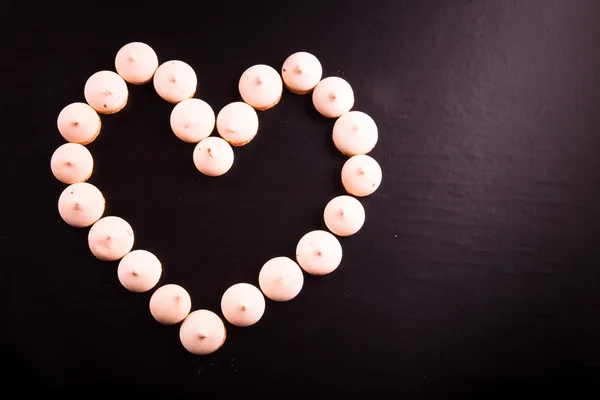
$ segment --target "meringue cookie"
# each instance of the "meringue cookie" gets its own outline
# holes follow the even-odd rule
[[[377,126],[372,118],[368,115],[359,111],[350,111],[338,118],[334,124],[332,136],[333,141],[337,149],[344,154],[350,156],[369,153],[374,147],[378,139],[378,131]]]
[[[102,218],[95,222],[88,234],[88,241],[89,247],[94,256],[100,260],[107,261],[114,261],[122,258],[131,251],[134,243],[134,235],[133,230],[129,224],[122,218],[114,216],[108,216]]]
[[[263,315],[265,310],[265,300],[261,291],[253,285],[246,283],[238,283],[227,289],[223,295],[221,302],[221,307],[224,317],[232,324],[239,327],[245,327],[250,326],[258,322]]]
[[[364,223],[365,219],[365,211],[363,206],[356,198],[345,195],[333,198],[326,206],[324,212],[324,220],[327,227],[330,231],[339,236],[349,236],[354,234],[360,230]]]
[[[265,296],[274,301],[282,302],[291,300],[297,296],[301,290],[304,282],[304,277],[301,269],[296,262],[287,257],[275,257],[264,264],[259,273],[259,285]]]
[[[320,81],[315,88],[312,96],[313,104],[319,113],[328,118],[336,118],[350,111],[354,104],[354,94],[352,88],[348,82],[341,78],[337,77],[329,77]]]
[[[234,160],[234,155],[233,150],[229,144],[224,140],[215,136],[202,139],[195,147],[193,155],[193,160],[196,167],[200,172],[208,176],[214,177],[223,175],[232,167]]]
[[[75,227],[87,227],[97,222],[102,216],[105,210],[105,200],[100,190],[93,185],[85,182],[80,182],[71,185],[64,189],[59,198],[58,205],[59,214],[64,221],[68,224]]]
[[[367,155],[357,155],[348,159],[343,165],[341,175],[342,183],[347,192],[355,196],[360,197],[368,196],[378,189],[382,180],[382,171],[380,165],[371,157]]]
[[[101,121],[97,112],[89,105],[85,103],[77,102],[68,105],[61,110],[57,119],[57,126],[60,133],[68,142],[77,143],[84,145],[93,142],[101,131]]]
[[[151,297],[149,304],[150,311],[155,320],[164,325],[172,325],[182,321],[189,315],[191,308],[191,298],[187,291],[181,286],[173,284],[167,284],[157,289]]]
[[[192,97],[195,93],[197,88],[197,77],[192,67],[183,61],[175,60],[165,62],[159,66],[154,75],[153,82],[155,89],[159,96],[168,102],[175,104]]]
[[[170,124],[173,131],[176,136],[183,141],[189,143],[197,143],[201,140],[207,138],[213,132],[215,125],[215,114],[212,108],[205,101],[195,98],[191,98],[182,101],[175,106],[172,111],[170,117]]]
[[[325,275],[330,273],[337,269],[341,262],[342,258],[342,249],[341,245],[336,237],[330,233],[322,230],[317,230],[306,233],[300,240],[297,245],[296,252],[296,258],[301,268],[308,273],[312,275]]]
[[[139,249],[131,251],[120,260],[117,271],[118,279],[123,286],[130,291],[139,293],[146,292],[153,288],[159,282],[162,272],[162,266],[159,260],[155,255],[148,251]]]
[[[222,137],[233,146],[242,146],[250,142],[256,135],[258,130],[259,124],[258,116],[255,110],[249,105],[243,102],[234,102],[227,105],[220,110],[217,116],[216,125],[218,133]]]
[[[154,50],[147,44],[140,42],[132,42],[123,46],[118,52],[115,58],[115,67],[118,74],[127,82],[136,85],[145,84],[151,80],[158,66],[158,58]]]
[[[117,73],[110,71],[99,71],[92,75],[87,81],[84,88],[84,95],[87,103],[97,112],[103,114],[113,114],[124,108],[128,100],[128,90],[127,85],[123,79]]]
[[[282,94],[283,86],[281,77],[275,69],[267,65],[259,64],[248,68],[242,75],[239,81],[238,87],[241,96],[244,101],[255,109],[264,111],[276,105],[281,98]]]
[[[288,57],[284,62],[282,68],[282,76],[285,86],[293,93],[301,95],[306,94],[314,89],[321,79],[322,75],[322,66],[318,59],[312,54],[305,52],[296,52]]]
[[[180,328],[180,340],[185,349],[191,353],[197,355],[204,355],[212,353],[216,351],[224,344],[226,337],[226,329],[224,324],[220,317],[213,312],[208,310],[196,310],[189,314],[184,320]]]
[[[54,176],[60,181],[67,184],[71,184],[86,181],[92,174],[94,163],[92,155],[85,146],[75,143],[66,143],[56,149],[51,158],[51,169]]]

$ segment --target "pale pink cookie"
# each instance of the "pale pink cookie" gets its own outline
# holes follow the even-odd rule
[[[68,142],[77,143],[84,145],[92,142],[98,135],[101,129],[101,121],[97,112],[89,105],[85,103],[77,102],[68,105],[61,110],[57,119],[57,126],[60,133]]]
[[[122,258],[131,251],[134,243],[134,235],[132,227],[124,219],[114,216],[108,216],[102,218],[95,223],[90,230],[88,236],[88,241],[89,247],[93,255],[100,260],[105,261],[114,261]]]
[[[227,105],[220,110],[217,116],[216,125],[218,133],[222,137],[233,146],[242,146],[250,142],[256,135],[258,130],[259,124],[258,116],[255,110],[249,105],[243,102],[234,102]]]
[[[154,50],[147,44],[140,42],[132,42],[123,46],[118,52],[115,58],[115,67],[118,74],[127,82],[136,85],[145,84],[151,80],[158,66],[158,58]]]
[[[221,302],[221,307],[224,317],[232,324],[239,327],[245,327],[250,326],[258,322],[263,315],[265,310],[265,300],[261,291],[253,285],[246,283],[240,283],[234,285],[227,289],[223,295]]]
[[[189,314],[184,320],[180,328],[180,340],[185,349],[191,353],[197,355],[205,355],[210,354],[218,350],[224,344],[226,337],[226,329],[224,324],[220,317],[213,312],[208,310],[196,310]]]
[[[337,149],[344,154],[350,156],[369,153],[374,147],[378,140],[378,131],[377,126],[373,119],[365,113],[358,111],[350,111],[339,117],[334,124],[332,136],[333,141]]]
[[[175,106],[172,111],[170,117],[170,122],[171,128],[176,136],[183,141],[189,143],[197,143],[201,140],[207,138],[213,132],[215,125],[215,114],[212,108],[205,101],[195,98],[191,98],[182,101]]]
[[[195,95],[197,87],[197,78],[196,74],[190,65],[182,61],[176,60],[166,62],[159,66],[154,75],[153,82],[155,89],[159,96],[170,103],[176,104]]]
[[[333,198],[326,206],[324,212],[324,220],[327,227],[330,231],[339,236],[349,236],[354,234],[362,228],[365,220],[365,211],[363,206],[356,198],[345,195]]]
[[[146,292],[153,288],[159,282],[162,272],[162,266],[160,261],[155,255],[148,251],[139,249],[131,251],[120,260],[117,272],[118,278],[121,284],[130,291],[139,293]]]
[[[275,257],[264,264],[259,274],[259,285],[265,296],[274,301],[282,302],[291,300],[297,296],[301,290],[304,282],[304,276],[301,269],[296,262],[287,257]]]
[[[191,308],[191,299],[189,293],[181,286],[173,284],[167,284],[157,289],[151,297],[149,304],[150,311],[155,320],[164,325],[172,325],[182,321],[189,315]]]
[[[239,81],[238,87],[241,96],[244,101],[255,109],[264,111],[274,106],[278,103],[282,96],[283,86],[281,77],[275,69],[267,65],[259,64],[247,69],[242,75]]]
[[[350,111],[354,104],[354,94],[352,88],[348,82],[341,78],[337,77],[329,77],[320,81],[315,88],[312,96],[313,104],[319,113],[328,118],[336,118]]]
[[[105,199],[100,190],[93,185],[85,182],[80,182],[71,185],[64,189],[59,198],[58,205],[59,214],[66,223],[72,226],[81,228],[90,226],[98,221],[102,216],[105,210]]]
[[[296,52],[288,57],[284,62],[282,68],[282,76],[285,86],[293,93],[301,95],[306,94],[314,89],[321,79],[322,75],[322,66],[318,59],[312,54],[305,52]]]
[[[84,94],[86,101],[93,109],[102,114],[113,114],[124,108],[128,100],[128,90],[127,85],[123,79],[117,73],[110,71],[99,71],[92,75],[87,81],[84,88]]]
[[[194,164],[199,171],[205,175],[214,177],[223,175],[232,167],[234,160],[234,155],[232,147],[224,140],[218,137],[212,136],[204,139],[199,142],[194,149],[193,158]]]
[[[331,273],[340,265],[342,258],[342,248],[337,238],[329,232],[321,230],[315,230],[304,235],[297,244],[296,253],[296,258],[301,268],[308,273],[312,275],[325,275]]]
[[[367,155],[357,155],[348,159],[344,164],[342,168],[341,175],[342,183],[347,192],[355,196],[362,197],[370,195],[377,190],[381,183],[382,179],[382,171],[380,165],[371,157]]]
[[[93,171],[94,163],[92,155],[85,146],[75,143],[66,143],[56,149],[51,158],[51,169],[54,176],[60,181],[66,184],[72,184],[78,182],[83,182],[90,178]]]

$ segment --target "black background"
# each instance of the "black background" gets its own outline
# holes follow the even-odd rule
[[[586,391],[597,396],[600,368],[600,2],[592,0],[303,2],[181,3],[141,4],[137,11],[112,2],[43,9],[27,3],[3,5],[4,23],[1,166],[3,217],[0,240],[3,257],[1,277],[4,378],[54,393],[179,395],[197,398],[235,393],[334,395],[384,395],[384,390],[408,398],[457,398]],[[53,178],[48,164],[53,150],[64,142],[56,128],[56,115],[69,103],[83,100],[84,81],[96,71],[114,68],[114,55],[130,40],[150,43],[162,61],[181,58],[198,72],[198,96],[217,110],[240,99],[236,82],[247,67],[262,62],[279,69],[288,54],[308,50],[320,59],[326,76],[339,75],[353,84],[357,109],[370,114],[378,124],[381,139],[371,154],[381,164],[384,176],[381,188],[363,201],[367,223],[357,235],[342,239],[344,261],[332,275],[307,279],[302,293],[290,303],[267,302],[265,317],[252,328],[229,327],[225,346],[211,356],[193,357],[179,344],[178,326],[162,327],[148,313],[149,294],[134,294],[119,286],[115,262],[96,261],[87,248],[87,229],[72,228],[60,220],[55,203],[65,186]],[[344,158],[331,144],[332,121],[321,117],[313,108],[310,97],[285,92],[279,106],[260,114],[260,132],[249,145],[235,150],[235,165],[223,178],[204,178],[192,165],[192,145],[179,141],[169,129],[170,106],[149,85],[131,88],[128,106],[117,115],[102,117],[103,130],[89,147],[97,164],[91,180],[107,197],[106,215],[119,215],[130,222],[136,234],[135,247],[153,251],[165,267],[160,284],[179,283],[190,291],[194,309],[206,308],[219,312],[220,295],[232,284],[245,281],[256,284],[261,265],[272,256],[293,256],[297,239],[310,230],[324,228],[321,211],[330,198],[344,193],[339,177]],[[161,12],[160,19],[144,15],[145,7]]]

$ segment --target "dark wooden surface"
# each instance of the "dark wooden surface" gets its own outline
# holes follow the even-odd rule
[[[163,19],[151,19],[114,4],[96,4],[94,9],[40,9],[24,3],[4,5],[3,85],[1,166],[3,215],[0,227],[3,362],[11,381],[55,393],[167,394],[198,398],[209,393],[320,394],[383,394],[387,389],[404,398],[483,398],[526,393],[545,394],[598,389],[600,366],[600,2],[593,1],[416,1],[329,2],[198,5],[198,12],[174,1],[163,5]],[[363,201],[367,223],[357,235],[341,240],[345,254],[340,268],[327,277],[307,278],[302,293],[288,304],[268,303],[263,319],[251,328],[228,327],[227,344],[215,354],[200,358],[187,353],[178,340],[178,326],[162,327],[149,316],[147,294],[132,294],[119,285],[115,262],[96,261],[87,248],[87,230],[68,227],[59,217],[56,204],[64,185],[54,179],[49,168],[50,155],[63,141],[56,128],[56,115],[69,103],[83,100],[84,81],[97,70],[113,69],[116,51],[130,41],[145,41],[155,49],[161,61],[180,58],[197,70],[198,94],[216,110],[239,98],[236,81],[247,67],[262,62],[277,68],[294,51],[309,51],[321,59],[325,76],[339,75],[353,84],[357,109],[372,115],[378,125],[381,139],[371,154],[381,163],[384,176],[381,189]],[[322,209],[331,197],[344,193],[338,176],[344,159],[331,144],[332,124],[314,111],[309,97],[286,92],[277,108],[260,113],[260,129],[255,141],[235,151],[235,167],[224,177],[210,180],[193,169],[192,146],[179,141],[168,128],[171,106],[157,96],[151,85],[130,88],[130,100],[123,112],[103,118],[102,134],[89,147],[97,165],[90,182],[100,187],[107,199],[106,215],[119,215],[133,224],[137,247],[155,252],[165,267],[160,284],[179,283],[190,291],[194,307],[219,311],[220,296],[231,283],[256,282],[260,266],[272,256],[293,256],[297,240],[309,230],[323,228]]]

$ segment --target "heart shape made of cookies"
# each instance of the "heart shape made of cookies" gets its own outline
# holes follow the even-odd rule
[[[306,52],[295,52],[284,61],[280,73],[270,66],[262,64],[252,66],[242,73],[238,86],[241,99],[225,106],[216,114],[208,103],[195,97],[198,82],[194,69],[184,61],[174,60],[159,63],[158,56],[149,45],[139,42],[133,42],[121,47],[115,58],[115,72],[106,70],[95,73],[87,81],[84,88],[85,102],[74,102],[63,108],[57,119],[58,130],[67,142],[56,149],[51,157],[51,169],[56,179],[67,185],[58,199],[58,212],[65,223],[78,228],[89,228],[88,242],[91,253],[100,260],[118,263],[117,276],[123,286],[133,292],[147,292],[158,286],[162,273],[162,264],[154,254],[144,249],[134,249],[134,230],[126,220],[117,216],[105,216],[105,199],[101,191],[88,181],[93,174],[94,160],[86,145],[94,141],[102,128],[100,115],[115,114],[125,107],[129,99],[128,84],[139,85],[152,82],[158,95],[174,106],[170,115],[171,130],[180,140],[194,145],[192,160],[199,173],[216,178],[228,172],[234,165],[234,148],[248,144],[259,132],[259,112],[272,108],[278,103],[285,88],[298,95],[312,94],[312,101],[317,111],[326,118],[336,119],[332,133],[332,139],[337,149],[349,157],[342,167],[341,178],[343,186],[348,193],[331,199],[324,208],[323,217],[328,230],[314,230],[301,237],[296,247],[295,257],[279,256],[265,262],[258,275],[258,285],[242,282],[229,287],[221,297],[221,312],[226,321],[236,326],[245,327],[258,323],[264,313],[267,299],[277,302],[289,301],[297,296],[304,284],[304,274],[323,275],[333,272],[342,262],[342,247],[336,236],[350,236],[360,230],[365,220],[365,211],[358,198],[373,194],[381,184],[382,172],[378,163],[368,155],[378,141],[378,127],[371,117],[361,111],[350,111],[354,105],[354,93],[349,83],[340,77],[322,78],[322,66],[315,56]],[[226,326],[220,316],[206,308],[192,311],[192,298],[181,285],[165,284],[154,291],[149,301],[150,314],[162,325],[181,324],[179,331],[181,343],[191,353],[201,355],[212,353],[222,346],[226,338]]]

